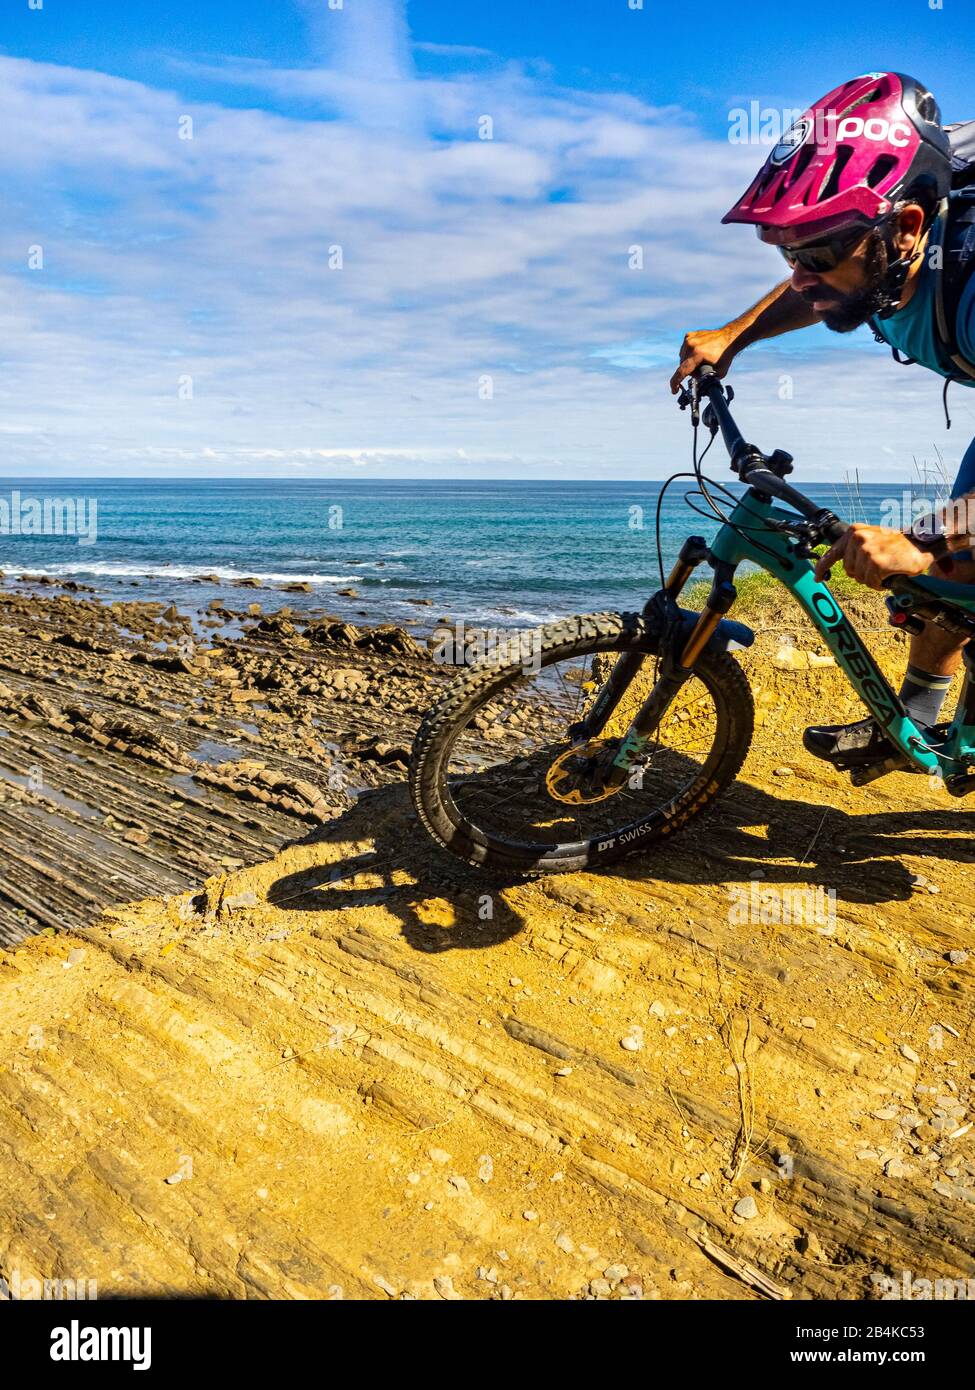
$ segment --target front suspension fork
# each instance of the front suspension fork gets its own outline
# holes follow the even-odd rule
[[[618,657],[593,706],[584,719],[571,727],[569,733],[574,740],[586,742],[599,736],[641,667],[646,653],[636,650],[623,653]],[[699,537],[688,537],[683,544],[679,557],[666,581],[662,592],[670,602],[674,603],[696,567],[707,557],[708,549],[705,541]],[[643,617],[659,622],[659,602],[661,595],[654,595],[645,605]]]
[[[652,690],[631,723],[605,775],[604,784],[607,789],[622,786],[634,764],[638,761],[676,695],[692,673],[693,667],[736,598],[736,591],[729,578],[716,575],[707,603],[677,657],[663,642],[664,650],[658,677]],[[618,659],[587,718],[573,730],[573,736],[586,740],[598,736],[642,665],[644,652],[625,652]],[[673,606],[695,568],[708,557],[708,547],[702,538],[690,537],[684,543],[677,561],[664,586],[664,603]],[[647,617],[660,596],[654,596],[644,610]]]

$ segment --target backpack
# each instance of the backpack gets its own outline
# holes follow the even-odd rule
[[[952,178],[947,211],[941,225],[942,260],[935,291],[936,323],[940,344],[957,367],[961,378],[975,378],[975,363],[970,363],[961,355],[956,334],[957,315],[962,296],[975,270],[975,120],[946,127],[952,150]]]

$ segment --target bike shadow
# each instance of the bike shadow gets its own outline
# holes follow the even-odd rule
[[[918,893],[914,873],[901,861],[904,854],[967,863],[975,862],[968,817],[955,809],[919,809],[849,813],[836,806],[771,793],[746,781],[737,784],[703,822],[685,828],[671,839],[616,864],[582,872],[636,884],[650,882],[714,888],[760,876],[763,885],[833,889],[838,901],[878,905],[907,901]],[[517,906],[520,895],[507,896],[504,890],[526,884],[524,876],[489,874],[461,863],[432,843],[416,819],[404,784],[369,794],[338,819],[292,844],[322,847],[322,860],[274,881],[266,896],[270,904],[309,915],[320,928],[331,914],[379,904],[399,919],[404,940],[422,953],[485,949],[517,935],[528,922]]]

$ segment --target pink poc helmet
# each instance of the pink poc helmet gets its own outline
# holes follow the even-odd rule
[[[902,73],[870,73],[844,83],[812,106],[777,144],[749,188],[721,221],[755,224],[763,240],[777,244],[798,243],[862,229],[864,234],[889,216],[899,198],[917,195],[930,216],[948,191],[951,177],[950,148],[937,102],[922,84]]]

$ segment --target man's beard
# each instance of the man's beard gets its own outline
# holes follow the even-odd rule
[[[803,299],[811,306],[814,301],[830,300],[832,308],[817,311],[819,319],[831,330],[840,333],[848,333],[861,326],[888,306],[889,302],[885,285],[888,263],[886,247],[882,238],[874,234],[866,254],[864,269],[866,284],[851,294],[844,294],[827,286],[801,292]]]

